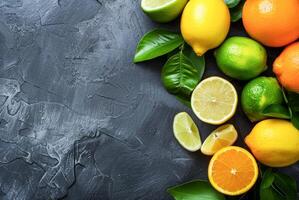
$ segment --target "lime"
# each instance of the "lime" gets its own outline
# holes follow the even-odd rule
[[[227,124],[219,127],[210,134],[206,139],[202,145],[201,150],[202,153],[206,155],[212,155],[216,153],[218,151],[223,148],[231,145],[237,140],[238,134],[235,128],[232,124]]]
[[[242,92],[241,98],[241,102],[243,110],[248,117],[252,122],[261,120],[266,118],[262,113],[263,110],[267,107],[274,104],[282,104],[283,102],[283,97],[281,89],[276,79],[272,77],[259,77],[255,79],[254,79],[247,84],[244,88]]]
[[[197,87],[194,90],[191,97],[191,106],[193,111],[200,120],[207,123],[217,125],[221,124],[225,122],[231,118],[234,114],[236,110],[238,99],[237,93],[234,87],[231,83],[224,79],[219,77],[214,76],[206,79],[199,83]]]
[[[193,152],[199,150],[201,146],[201,140],[198,128],[190,116],[185,112],[181,112],[176,115],[174,119],[173,126],[174,135],[177,140],[185,149]]]
[[[228,76],[236,79],[243,80],[248,80],[258,76],[261,73],[267,69],[266,63],[267,59],[267,54],[265,48],[257,42],[251,39],[246,37],[234,36],[226,40],[215,52],[215,56],[217,64],[220,70]]]
[[[169,22],[173,20],[179,16],[183,10],[188,0],[142,0],[141,3],[142,10],[154,21],[164,23]]]

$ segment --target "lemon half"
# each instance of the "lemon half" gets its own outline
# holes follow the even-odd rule
[[[226,124],[219,127],[210,134],[206,139],[202,145],[201,150],[202,153],[206,155],[214,155],[216,152],[225,147],[230,146],[237,140],[238,136],[238,134],[235,128],[232,124]]]
[[[198,118],[202,121],[211,124],[218,125],[223,123],[230,119],[234,114],[236,110],[238,101],[238,96],[236,91],[233,85],[229,82],[223,78],[214,76],[206,79],[199,83],[199,84],[195,89],[192,94],[191,101],[191,105],[192,109]]]

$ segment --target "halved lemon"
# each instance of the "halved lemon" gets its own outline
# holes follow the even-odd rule
[[[142,10],[154,21],[163,23],[172,21],[173,20],[179,16],[183,10],[188,0],[142,0],[141,3]]]
[[[238,134],[235,128],[232,124],[227,124],[221,126],[215,130],[207,137],[202,145],[201,150],[202,153],[206,155],[212,155],[214,154],[221,149],[225,147],[230,146],[237,140],[238,136]]]
[[[185,112],[181,112],[176,115],[174,119],[173,125],[173,129],[174,135],[177,140],[185,149],[193,152],[199,150],[201,147],[201,140],[198,128],[190,116]]]
[[[222,149],[214,154],[209,164],[208,170],[208,174],[209,180],[212,186],[218,191],[224,194],[233,196],[242,194],[246,192],[253,187],[258,177],[258,167],[255,158],[246,150],[240,147],[233,146],[229,146]]]
[[[230,119],[234,114],[236,110],[238,101],[238,96],[236,91],[233,85],[229,82],[223,78],[214,76],[206,79],[199,83],[192,93],[191,102],[192,109],[198,118],[202,121],[211,124],[218,125],[223,123]]]

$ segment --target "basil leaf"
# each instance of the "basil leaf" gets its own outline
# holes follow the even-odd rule
[[[165,88],[169,92],[178,96],[182,97],[189,98],[192,92],[198,83],[199,81],[199,72],[197,69],[190,60],[190,59],[185,56],[182,52],[182,51],[178,53],[169,58],[162,70],[161,78]]]
[[[235,22],[241,19],[242,17],[242,12],[245,1],[246,0],[241,0],[243,1],[239,3],[236,7],[232,8],[230,8],[231,21],[234,22]]]
[[[226,5],[230,8],[232,8],[236,6],[240,3],[240,0],[225,0]]]
[[[285,119],[289,119],[291,118],[290,115],[289,109],[282,105],[278,104],[275,104],[271,105],[267,107],[263,110],[262,114],[268,117],[272,117]]]
[[[207,181],[195,180],[190,182],[180,185],[170,188],[167,191],[173,196],[175,200],[225,200],[225,199],[224,195],[216,191]]]
[[[293,200],[297,199],[297,189],[296,182],[293,178],[281,173],[274,172],[273,173],[271,169],[268,169],[263,176],[263,178],[260,187],[260,200]]]
[[[156,29],[152,31],[145,34],[143,38],[142,38],[137,46],[136,55],[135,53],[134,61],[135,63],[152,59],[166,54],[172,51],[178,47],[183,43],[183,39],[181,35],[176,33],[165,30],[160,29]]]

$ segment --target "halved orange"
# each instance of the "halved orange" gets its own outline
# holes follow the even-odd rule
[[[212,186],[218,191],[224,194],[233,196],[242,194],[246,192],[252,188],[256,181],[258,177],[258,167],[255,158],[246,150],[240,147],[233,146],[229,146],[222,149],[217,152],[212,158],[209,164],[208,171],[209,180]]]

